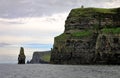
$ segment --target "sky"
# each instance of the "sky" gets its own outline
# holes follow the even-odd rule
[[[0,63],[10,63],[14,61],[15,64],[17,62],[17,58],[21,46],[24,47],[26,56],[27,56],[27,59],[30,60],[34,51],[43,51],[50,50],[53,46],[54,41],[54,37],[59,35],[64,32],[64,27],[65,21],[71,9],[76,8],[80,8],[82,4],[85,7],[96,7],[109,8],[113,8],[120,7],[120,0],[0,0]]]

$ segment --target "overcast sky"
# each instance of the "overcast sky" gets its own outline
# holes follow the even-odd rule
[[[120,1],[120,0],[0,0],[0,17],[3,18],[14,18],[29,17],[39,17],[48,15],[52,15],[58,13],[62,13],[67,12],[71,9],[77,7],[81,7],[79,6],[84,5],[86,7],[119,7]]]
[[[106,7],[108,8],[119,7],[120,3],[120,0],[64,0],[66,1],[62,0],[0,0],[0,46],[10,44],[31,44],[35,43],[44,44],[52,44],[53,42],[53,37],[63,32],[64,30],[64,22],[68,14],[72,8],[82,7],[80,6],[83,5],[86,7]]]
[[[78,8],[82,6],[80,5],[84,5],[84,7],[96,7],[111,8],[120,7],[120,0],[0,0],[0,52],[1,52],[0,54],[5,54],[5,51],[7,51],[2,49],[6,48],[5,49],[12,46],[13,47],[19,47],[21,46],[29,48],[39,48],[39,50],[50,50],[54,41],[54,37],[59,35],[60,34],[64,31],[64,23],[66,18],[68,14],[72,8]]]

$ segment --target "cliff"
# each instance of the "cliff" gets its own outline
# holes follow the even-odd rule
[[[33,55],[32,60],[29,62],[33,64],[38,63],[49,63],[50,61],[50,56],[51,52],[49,51],[45,51],[41,52],[34,52]]]
[[[55,36],[53,48],[51,51],[51,63],[58,64],[120,64],[120,17],[120,8],[104,9],[106,8],[78,8],[76,9],[72,9],[68,16],[66,21],[65,22],[65,29],[64,33],[56,37]]]

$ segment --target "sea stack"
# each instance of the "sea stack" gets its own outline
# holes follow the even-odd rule
[[[25,64],[25,61],[26,57],[24,53],[24,48],[22,46],[20,49],[20,53],[18,57],[18,64]]]

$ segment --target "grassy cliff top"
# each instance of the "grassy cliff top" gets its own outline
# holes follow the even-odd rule
[[[77,9],[72,9],[70,15],[71,16],[78,17],[76,16],[88,15],[96,13],[103,13],[106,14],[104,13],[109,14],[115,14],[117,9],[118,8],[107,9],[109,8],[75,8]]]
[[[64,33],[56,37],[55,38],[56,41],[65,41],[67,39],[77,39],[91,37],[94,33],[98,32],[97,33],[100,31],[102,31],[102,33],[104,33],[110,34],[111,33],[116,34],[120,34],[119,22],[119,18],[117,17],[119,17],[120,8],[110,8],[112,9],[104,8],[75,8],[77,9],[72,9],[66,21],[65,28],[66,29]],[[99,26],[101,26],[101,30],[100,28]],[[118,16],[116,16],[117,14]],[[114,17],[114,21],[113,19]]]

